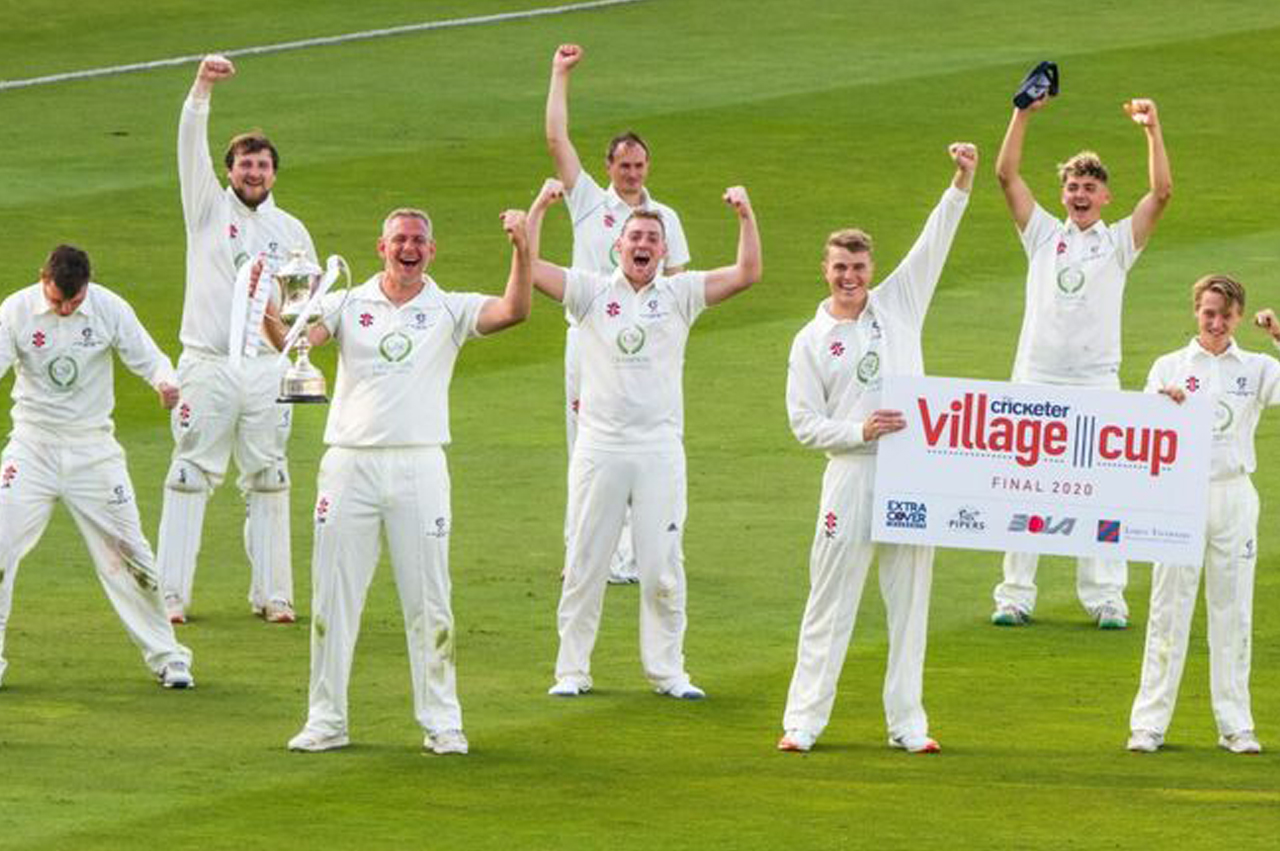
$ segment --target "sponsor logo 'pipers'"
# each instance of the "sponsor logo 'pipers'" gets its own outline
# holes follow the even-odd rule
[[[1044,457],[1059,458],[1071,452],[1070,464],[1076,467],[1092,467],[1096,457],[1111,462],[1142,463],[1154,477],[1174,463],[1178,455],[1178,435],[1174,430],[1113,424],[1099,425],[1095,416],[1077,414],[1069,420],[1070,406],[1046,402],[1024,402],[1003,398],[989,399],[985,393],[965,393],[962,398],[951,401],[947,409],[932,415],[926,398],[917,398],[926,441],[930,447],[1013,455],[1017,463],[1024,467],[1034,466]]]

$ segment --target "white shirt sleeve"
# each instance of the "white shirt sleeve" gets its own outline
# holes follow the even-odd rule
[[[477,328],[479,315],[485,304],[495,297],[476,293],[448,293],[445,297],[445,305],[454,323],[453,337],[455,344],[459,347],[468,340],[482,336]]]
[[[1167,361],[1167,357],[1162,356],[1154,362],[1149,372],[1143,392],[1152,393],[1157,393],[1166,386],[1167,381],[1165,365]]]
[[[589,214],[603,203],[605,196],[605,192],[586,170],[582,169],[572,189],[565,194],[565,203],[574,228]]]
[[[706,293],[706,272],[684,272],[667,278],[677,298],[677,307],[684,318],[687,326],[692,326],[698,317],[707,308]]]
[[[207,137],[208,129],[209,101],[196,99],[188,96],[182,107],[178,137],[178,166],[182,205],[188,232],[194,230],[214,210],[214,202],[223,190],[215,174],[211,160]]]
[[[7,300],[0,308],[0,380],[17,360],[18,354],[14,337],[15,329],[12,322],[7,315],[9,302]]]
[[[667,246],[667,256],[665,261],[667,266],[686,267],[690,261],[690,254],[685,234],[679,216],[673,209],[667,207],[662,210]]]
[[[949,186],[929,216],[919,236],[903,260],[877,289],[879,301],[891,303],[890,309],[911,320],[914,325],[922,326],[930,302],[943,269],[960,222],[967,207],[970,194]]]
[[[1031,259],[1040,245],[1052,238],[1058,227],[1059,222],[1037,203],[1026,226],[1019,235],[1027,258]]]
[[[598,286],[599,277],[580,269],[568,268],[564,270],[565,280],[563,303],[566,310],[578,323],[582,322],[589,310]]]
[[[1280,363],[1273,357],[1264,355],[1261,379],[1260,378],[1259,401],[1261,406],[1270,406],[1280,404]]]
[[[863,444],[862,423],[839,420],[826,416],[826,396],[813,346],[809,344],[808,335],[803,329],[794,339],[789,358],[786,394],[786,404],[791,430],[799,442],[805,447],[825,451],[851,450]]]
[[[321,301],[321,311],[322,315],[321,324],[335,340],[339,335],[344,307],[349,296],[348,290],[336,291],[331,291],[324,296]]]
[[[1143,251],[1135,245],[1132,224],[1132,217],[1128,217],[1113,225],[1111,229],[1116,248],[1116,259],[1122,270],[1127,271],[1134,265]]]
[[[163,382],[177,387],[178,381],[170,360],[160,349],[138,319],[134,310],[122,297],[99,290],[104,297],[103,302],[110,302],[115,334],[113,345],[126,367],[132,372],[145,380],[153,387],[158,388]]]

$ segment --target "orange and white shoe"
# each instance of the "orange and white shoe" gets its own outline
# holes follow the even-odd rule
[[[185,624],[187,621],[183,605],[178,597],[171,595],[164,597],[164,604],[167,618],[170,623],[176,625],[181,624]]]
[[[805,730],[794,728],[785,731],[784,735],[780,738],[776,746],[778,750],[786,752],[798,752],[802,753],[810,751],[816,741],[816,735]]]
[[[901,749],[911,753],[933,754],[940,752],[941,748],[937,741],[925,735],[908,734],[899,736],[890,736],[888,743],[891,748]]]

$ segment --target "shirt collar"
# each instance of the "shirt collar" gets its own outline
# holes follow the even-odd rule
[[[424,286],[414,297],[400,305],[393,304],[381,287],[382,272],[378,272],[353,291],[352,296],[362,300],[380,303],[397,310],[413,305],[425,304],[439,288],[437,283],[428,275],[423,274]]]
[[[847,324],[857,324],[872,313],[872,301],[869,297],[862,311],[857,318],[842,318],[834,316],[829,310],[832,298],[829,296],[818,305],[815,318],[817,326],[822,333],[827,333],[838,325]]]
[[[235,192],[233,188],[229,185],[224,189],[234,210],[241,216],[251,215],[268,211],[274,209],[274,194],[270,191],[266,198],[255,208],[251,208],[246,205]]]
[[[630,204],[623,199],[618,193],[614,185],[611,182],[605,192],[606,202],[612,209],[629,211],[633,209]],[[641,202],[638,209],[650,209],[650,197],[646,189],[641,189]]]
[[[1241,351],[1236,342],[1233,338],[1226,349],[1219,355],[1214,355],[1203,347],[1197,337],[1193,337],[1188,345],[1193,357],[1200,357],[1209,359],[1230,357],[1238,361],[1242,361]]]
[[[1106,224],[1101,218],[1096,221],[1088,228],[1083,230],[1068,216],[1064,221],[1065,229],[1068,235],[1086,234],[1093,233],[1100,233],[1106,230]]]

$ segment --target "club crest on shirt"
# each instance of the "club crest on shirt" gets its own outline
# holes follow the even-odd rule
[[[634,355],[639,353],[645,345],[646,335],[643,329],[637,326],[629,326],[618,333],[616,341],[618,347],[625,355]]]
[[[603,222],[606,229],[611,229],[615,226],[616,221],[615,217],[610,213],[606,213],[603,218]]]
[[[121,506],[129,504],[133,499],[127,487],[122,484],[117,484],[111,488],[111,494],[106,503],[111,506]]]
[[[1198,391],[1200,384],[1199,379],[1195,376],[1190,376],[1185,380],[1185,384],[1187,391],[1193,393]]]
[[[32,336],[32,345],[37,349],[43,348],[46,344],[47,338],[43,331],[37,330]]]
[[[48,364],[47,371],[51,381],[59,388],[67,388],[72,386],[78,378],[78,365],[74,359],[64,355],[55,358]]]
[[[829,350],[832,356],[837,358],[842,357],[846,350],[845,345],[840,341],[835,341],[830,344]]]
[[[386,361],[393,363],[401,362],[409,355],[413,347],[413,343],[409,337],[398,331],[394,331],[385,335],[379,343],[379,352]]]
[[[880,359],[879,354],[873,351],[869,351],[859,360],[856,370],[857,377],[860,382],[864,384],[870,383],[878,376],[880,369]]]
[[[1224,400],[1219,400],[1215,406],[1214,417],[1213,431],[1219,435],[1228,431],[1233,423],[1234,419],[1234,413],[1229,405]]]
[[[608,303],[605,310],[606,314],[610,317],[616,317],[621,313],[621,308],[618,302],[614,301]]]
[[[74,345],[81,348],[96,348],[104,344],[101,339],[95,334],[94,329],[90,326],[86,326],[81,331],[81,338]]]
[[[1066,266],[1059,270],[1056,278],[1058,290],[1065,295],[1072,296],[1078,294],[1085,284],[1085,275],[1083,270],[1074,266]]]

